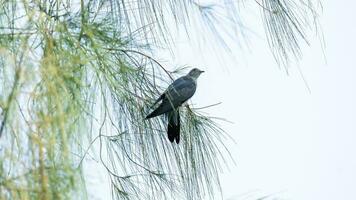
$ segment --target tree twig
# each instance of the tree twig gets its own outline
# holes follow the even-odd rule
[[[127,49],[123,49],[111,48],[104,48],[108,50],[113,50],[120,51],[126,54],[128,52],[129,52],[133,53],[138,54],[147,58],[150,60],[151,60],[159,66],[160,66],[161,69],[165,71],[164,72],[172,79],[170,80],[174,80],[173,77],[172,77],[170,72],[164,68],[162,64],[161,64],[156,60],[150,56],[146,54],[139,51]]]

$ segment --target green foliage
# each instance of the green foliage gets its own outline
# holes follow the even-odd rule
[[[89,1],[45,1],[0,1],[0,8],[0,159],[0,199],[87,199],[86,186],[82,168],[83,160],[95,143],[99,143],[99,160],[108,172],[112,186],[112,194],[114,198],[131,199],[159,199],[172,198],[195,199],[212,198],[219,189],[219,171],[229,155],[224,143],[227,137],[221,128],[212,119],[201,114],[188,106],[182,107],[182,143],[174,146],[168,142],[166,136],[166,119],[162,118],[143,120],[149,106],[179,72],[170,72],[152,57],[148,55],[150,43],[167,45],[171,43],[170,33],[166,19],[171,15],[177,24],[182,23],[187,27],[195,12],[206,20],[206,24],[215,35],[220,33],[215,26],[213,6],[204,6],[188,0],[178,1],[153,1],[149,0],[129,1],[105,1],[101,0]],[[305,40],[304,25],[299,18],[294,7],[289,7],[287,1],[272,1],[263,0],[263,6],[270,10],[281,9],[283,14],[265,12],[266,27],[270,33],[270,43],[276,54],[287,58],[290,51],[294,55],[299,55],[298,35]],[[234,20],[236,5],[231,1],[224,1],[228,15]],[[239,26],[236,20],[235,26]]]

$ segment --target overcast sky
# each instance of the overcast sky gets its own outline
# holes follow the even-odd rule
[[[174,66],[189,65],[201,67],[208,72],[200,77],[197,93],[190,102],[199,107],[219,102],[223,104],[205,111],[211,115],[226,118],[234,124],[221,123],[222,127],[238,142],[230,147],[237,164],[222,174],[222,185],[225,199],[250,199],[270,194],[285,199],[321,200],[334,199],[356,199],[356,135],[356,56],[355,49],[356,45],[355,6],[354,1],[323,1],[324,11],[321,18],[326,44],[325,55],[326,61],[318,38],[310,38],[311,47],[303,47],[304,56],[299,65],[291,65],[289,76],[277,66],[266,46],[264,34],[258,27],[259,12],[251,16],[256,19],[246,26],[258,32],[248,35],[250,51],[236,52],[232,58],[216,55],[220,47],[216,47],[215,52],[203,45],[192,46],[180,40],[170,61]],[[298,70],[299,66],[312,92],[309,92]]]
[[[250,16],[248,25],[253,31],[248,35],[250,51],[234,50],[233,56],[226,56],[219,46],[190,45],[186,40],[177,36],[178,44],[173,50],[174,56],[162,53],[162,59],[172,66],[192,65],[207,70],[198,81],[198,90],[191,102],[198,107],[221,102],[221,105],[205,110],[209,115],[226,118],[233,124],[221,122],[222,127],[236,140],[236,144],[230,144],[231,151],[236,161],[236,165],[230,165],[230,170],[225,170],[221,177],[224,199],[228,200],[251,199],[271,194],[278,198],[285,199],[319,200],[356,199],[356,144],[356,66],[355,57],[356,37],[355,14],[356,2],[343,0],[339,1],[323,1],[324,11],[321,18],[326,44],[325,55],[326,61],[318,38],[311,38],[311,46],[302,48],[304,56],[298,65],[291,65],[289,76],[277,66],[266,44],[264,33],[258,23],[259,13]],[[89,191],[101,191],[100,195],[93,193],[100,199],[107,199],[108,193],[103,195],[104,185],[96,185],[97,181],[93,180],[95,190],[88,183]],[[309,92],[297,67],[299,66],[312,92]]]

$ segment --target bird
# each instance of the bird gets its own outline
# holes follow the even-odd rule
[[[168,125],[167,130],[168,138],[171,143],[175,141],[178,145],[180,141],[180,122],[179,107],[194,95],[197,87],[197,79],[204,71],[197,68],[193,68],[188,74],[177,79],[171,84],[168,87],[163,94],[161,94],[157,100],[156,100],[152,106],[153,107],[159,102],[161,101],[160,105],[154,110],[149,114],[147,115],[145,119],[148,119],[164,114],[168,117]]]

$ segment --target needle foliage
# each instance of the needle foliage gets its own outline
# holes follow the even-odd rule
[[[166,118],[144,119],[150,105],[169,83],[181,73],[177,71],[171,72],[151,56],[150,45],[171,46],[173,41],[169,23],[174,22],[178,26],[183,25],[187,31],[200,31],[191,27],[193,23],[199,23],[207,28],[219,40],[224,42],[217,25],[218,21],[214,8],[220,9],[235,28],[241,28],[237,11],[244,2],[222,1],[219,6],[188,0],[135,0],[96,0],[92,1],[78,0],[10,0],[0,2],[0,199],[90,199],[86,191],[86,179],[83,172],[84,161],[94,144],[98,144],[98,159],[109,175],[113,199],[196,199],[213,198],[219,190],[219,173],[226,161],[230,156],[225,144],[227,136],[215,121],[192,108],[185,106],[181,109],[182,123],[181,145],[171,145],[166,138]],[[290,56],[300,56],[300,42],[307,40],[306,32],[316,15],[312,3],[308,0],[293,1],[285,0],[262,0],[256,2],[263,15],[270,46],[278,61],[288,63]]]

